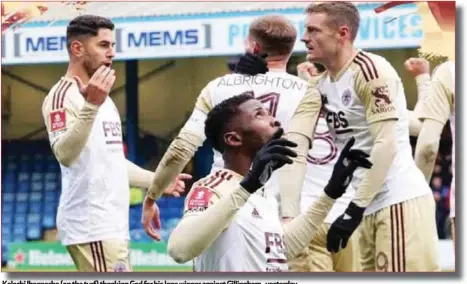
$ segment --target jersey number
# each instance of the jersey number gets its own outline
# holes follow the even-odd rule
[[[337,156],[338,148],[334,143],[329,131],[321,133],[316,132],[315,134],[314,141],[319,140],[328,144],[329,146],[329,153],[323,157],[314,157],[308,153],[307,160],[310,164],[321,165],[326,164],[333,160]],[[263,103],[269,111],[272,116],[276,117],[277,111],[278,106],[280,98],[280,94],[272,92],[273,93],[268,93],[257,97],[256,99]],[[322,115],[319,116],[322,117]]]

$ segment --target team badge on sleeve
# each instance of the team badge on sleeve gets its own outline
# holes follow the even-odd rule
[[[59,111],[54,111],[50,113],[50,120],[51,132],[54,132],[66,129],[66,111],[64,110],[57,110]]]
[[[191,212],[201,212],[207,209],[209,206],[210,199],[212,195],[212,192],[206,187],[199,186],[201,187],[195,187],[187,203],[187,210]]]

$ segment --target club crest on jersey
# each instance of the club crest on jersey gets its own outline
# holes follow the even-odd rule
[[[212,193],[207,187],[200,186],[193,189],[193,192],[190,197],[187,204],[187,209],[190,211],[194,211],[198,212],[203,211],[208,208],[210,200]]]
[[[342,103],[344,106],[348,106],[351,102],[352,97],[351,92],[349,89],[347,89],[343,92],[342,97]]]
[[[114,272],[124,272],[128,271],[128,270],[125,263],[122,261],[117,261],[114,266],[113,268]]]
[[[51,132],[54,132],[65,129],[66,127],[66,111],[64,110],[57,110],[59,111],[54,111],[50,113],[50,118]]]

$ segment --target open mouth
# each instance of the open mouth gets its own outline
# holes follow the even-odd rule
[[[109,68],[111,68],[112,64],[113,63],[106,63],[102,64]]]

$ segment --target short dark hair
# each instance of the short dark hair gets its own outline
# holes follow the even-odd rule
[[[238,107],[245,102],[254,98],[253,92],[248,91],[238,95],[230,98],[223,101],[219,104],[214,107],[208,114],[207,118],[205,122],[205,134],[207,138],[211,143],[214,149],[222,153],[224,152],[225,146],[222,138],[226,130],[226,127],[233,117],[238,114]]]
[[[97,36],[99,29],[109,29],[113,31],[114,25],[110,19],[104,17],[93,15],[81,15],[71,20],[67,27],[66,38],[67,36],[67,47],[70,51],[71,42],[78,37],[86,37]]]
[[[353,3],[345,1],[333,1],[331,2],[323,2],[316,4],[310,4],[306,9],[306,13],[310,14],[317,13],[322,13],[326,14],[329,18],[329,22],[332,27],[336,29],[343,25],[347,25],[350,29],[351,39],[352,43],[355,40],[358,33],[360,22],[360,16],[359,12],[357,8]]]

